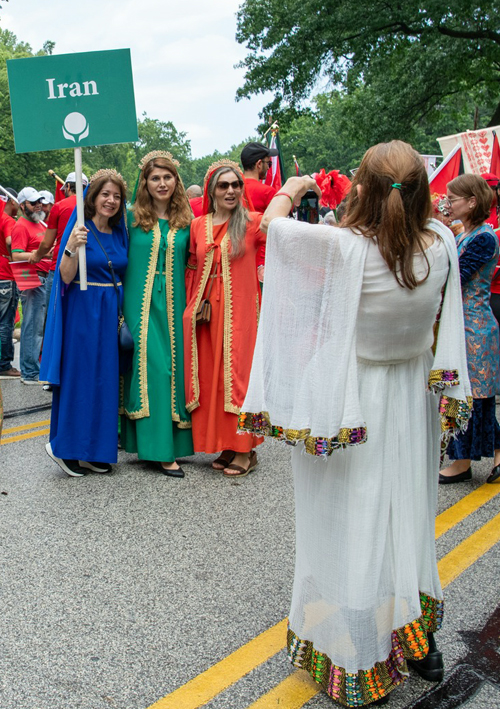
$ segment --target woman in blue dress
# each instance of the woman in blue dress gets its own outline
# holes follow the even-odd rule
[[[122,177],[114,170],[101,170],[91,178],[84,202],[85,226],[75,226],[76,216],[72,215],[62,239],[49,308],[40,377],[53,385],[53,396],[50,441],[46,446],[47,454],[70,476],[83,476],[90,470],[102,473],[111,472],[111,463],[117,463],[119,382],[118,319],[118,296],[108,264],[108,258],[112,263],[122,301],[122,278],[127,265],[128,237],[124,218],[126,187]],[[82,244],[86,246],[88,290],[81,291],[77,255]]]
[[[494,466],[487,480],[489,484],[500,478],[500,430],[495,411],[495,396],[499,391],[499,328],[490,306],[491,281],[499,256],[499,245],[497,236],[491,226],[484,221],[489,217],[492,198],[491,190],[483,178],[477,175],[463,174],[447,184],[448,205],[451,218],[462,222],[466,230],[457,237],[466,340],[468,368],[473,400],[473,411],[467,430],[459,435],[448,446],[447,453],[452,463],[439,474],[440,485],[472,480],[471,460],[479,460],[483,457],[494,458]]]

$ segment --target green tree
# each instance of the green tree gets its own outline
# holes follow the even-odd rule
[[[46,43],[48,50],[44,49],[34,53],[29,44],[18,41],[15,35],[9,31],[0,29],[0,133],[2,137],[0,144],[0,184],[5,187],[9,186],[19,190],[26,185],[30,185],[40,189],[48,189],[54,192],[54,181],[48,174],[48,169],[54,169],[59,172],[72,167],[72,150],[66,150],[19,154],[15,152],[7,74],[6,61],[10,59],[34,56],[44,56],[51,47],[51,42]]]
[[[238,92],[238,98],[272,90],[275,97],[265,110],[263,115],[277,117],[280,110],[296,111],[321,83],[330,82],[335,89],[353,93],[362,86],[373,89],[372,103],[365,108],[385,123],[384,138],[388,139],[396,129],[404,131],[415,122],[433,123],[444,104],[452,97],[465,95],[478,102],[484,101],[484,96],[496,97],[489,116],[483,116],[481,123],[492,125],[500,122],[500,8],[495,0],[399,0],[396,4],[383,0],[345,0],[338,2],[326,0],[245,0],[239,9],[237,39],[250,50],[242,65],[246,69],[245,82]]]

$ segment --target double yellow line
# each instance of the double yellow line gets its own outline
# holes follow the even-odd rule
[[[48,427],[50,424],[50,419],[15,427],[3,429],[0,445],[4,445],[15,442],[46,435],[49,434],[50,428]],[[19,433],[24,431],[29,431],[26,433]]]
[[[244,676],[285,648],[287,620],[284,619],[168,695],[154,703],[147,709],[198,709],[213,699]],[[497,543],[500,539],[500,512],[496,516],[462,542],[437,563],[443,589],[447,586]],[[304,671],[295,671],[283,681],[250,705],[246,709],[268,709],[283,707],[287,709],[299,709],[322,690]],[[463,498],[436,518],[436,540],[500,493],[500,484],[483,485]]]

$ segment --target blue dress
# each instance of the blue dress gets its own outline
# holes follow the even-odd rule
[[[86,248],[88,291],[80,291],[78,270],[72,283],[65,285],[60,276],[58,263],[50,301],[40,378],[53,384],[53,397],[50,436],[52,451],[58,458],[111,463],[117,463],[119,384],[118,322],[117,296],[104,253],[90,229]],[[123,299],[121,281],[127,265],[127,234],[122,224],[110,234],[98,232],[98,236],[113,265]],[[71,229],[69,223],[60,247],[61,256]]]
[[[459,235],[457,241],[462,289],[468,368],[473,400],[473,412],[466,432],[460,434],[449,444],[447,452],[450,459],[466,459],[479,460],[483,457],[494,457],[494,449],[500,449],[500,428],[496,419],[495,406],[495,394],[499,393],[499,328],[490,306],[491,279],[498,261],[499,251],[498,239],[490,225],[485,224],[475,228],[468,236]]]

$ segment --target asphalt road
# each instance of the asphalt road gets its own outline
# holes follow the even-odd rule
[[[286,659],[284,625],[290,601],[294,558],[294,512],[288,448],[268,441],[260,450],[258,470],[243,480],[231,481],[210,470],[208,457],[199,455],[182,463],[187,475],[183,481],[165,477],[152,466],[120,451],[118,466],[112,474],[69,479],[46,455],[50,394],[16,381],[1,382],[6,415],[0,457],[0,709],[198,709],[330,708],[337,706],[302,674],[291,669]],[[445,682],[435,687],[412,674],[410,681],[392,694],[390,705],[395,709],[450,709],[463,706],[475,709],[500,708],[500,516],[500,484],[484,485],[491,461],[474,464],[472,482],[440,488],[437,549],[445,592],[445,622],[437,639],[447,667]]]

